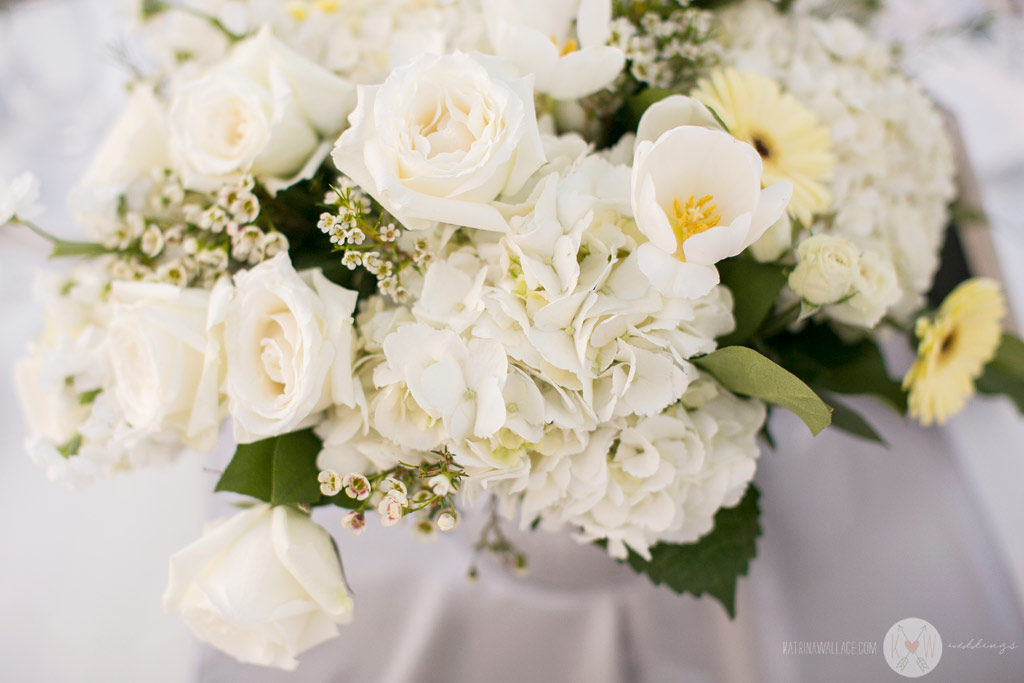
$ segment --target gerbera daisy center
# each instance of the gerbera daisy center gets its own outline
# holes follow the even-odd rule
[[[719,225],[721,218],[714,203],[714,197],[709,194],[698,199],[692,194],[683,205],[677,198],[673,202],[673,231],[677,240],[678,248],[675,256],[681,261],[685,261],[685,256],[683,250],[683,243],[692,236],[702,233]]]

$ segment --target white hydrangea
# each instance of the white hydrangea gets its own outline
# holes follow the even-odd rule
[[[754,71],[778,80],[786,90],[820,116],[830,129],[837,162],[831,187],[836,215],[809,227],[816,233],[825,231],[846,238],[864,252],[871,252],[878,273],[896,269],[901,295],[889,312],[900,317],[915,311],[932,282],[947,221],[947,207],[954,195],[954,159],[941,114],[919,87],[900,74],[889,47],[872,41],[862,29],[843,17],[823,20],[797,13],[781,14],[767,3],[750,1],[721,12],[720,40],[724,46],[723,61],[742,71]],[[879,316],[831,309],[825,315],[863,327]]]

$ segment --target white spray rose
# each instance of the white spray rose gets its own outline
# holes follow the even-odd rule
[[[283,187],[310,174],[320,162],[318,148],[322,148],[322,137],[335,135],[342,127],[354,104],[355,96],[354,86],[294,52],[279,41],[265,28],[259,34],[236,45],[228,57],[206,75],[181,87],[174,97],[170,115],[170,129],[173,151],[177,157],[183,179],[191,187],[209,189],[248,172],[273,181],[267,185],[273,189]]]
[[[307,516],[291,508],[260,504],[211,524],[202,537],[170,558],[169,583],[163,598],[165,611],[179,613],[196,636],[244,662],[293,670],[299,665],[294,656],[338,634],[337,625],[351,621],[352,603],[344,581],[340,561],[327,532]]]
[[[857,248],[844,238],[820,233],[806,239],[797,248],[798,265],[789,275],[788,283],[792,290],[811,305],[820,305],[834,303],[847,296],[850,292],[859,269],[859,254]]]
[[[853,280],[854,294],[849,300],[828,309],[829,316],[833,319],[847,324],[871,329],[877,324],[890,308],[900,300],[902,294],[897,273],[891,260],[873,251],[867,251],[860,256],[857,272]]]
[[[220,336],[224,305],[231,294],[229,282],[222,280],[212,292],[196,289],[184,289],[164,283],[114,282],[112,296],[115,302],[106,344],[114,379],[112,390],[128,423],[136,429],[155,432],[169,427],[180,433],[183,442],[193,450],[208,451],[215,447],[219,425],[224,413],[220,389],[223,374],[222,349]]]
[[[435,222],[507,232],[507,221],[490,202],[503,192],[515,192],[544,161],[533,101],[532,78],[516,78],[507,63],[493,57],[462,53],[444,56],[425,55],[392,72],[381,86],[359,86],[359,104],[350,118],[351,127],[339,138],[333,154],[335,164],[410,229],[425,229]]]
[[[625,56],[622,50],[608,45],[612,9],[610,0],[521,0],[517,2],[498,0],[484,0],[484,14],[491,43],[497,55],[508,59],[524,73],[533,74],[536,79],[536,90],[558,99],[574,99],[594,93],[614,81],[624,66]]]
[[[225,348],[229,350],[226,385],[236,440],[243,443],[293,431],[305,425],[310,417],[333,404],[355,405],[357,388],[352,376],[351,364],[353,337],[352,315],[358,294],[331,283],[318,271],[295,272],[286,254],[281,254],[235,277],[236,293],[228,308],[224,330]]]

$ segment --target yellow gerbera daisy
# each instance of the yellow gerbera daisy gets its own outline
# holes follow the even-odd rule
[[[921,317],[916,322],[916,334],[919,340],[918,357],[904,378],[903,387],[909,390],[909,413],[925,425],[942,424],[952,415],[960,411],[975,390],[974,381],[980,376],[985,365],[994,357],[1001,339],[1001,321],[1006,312],[1006,305],[998,283],[988,278],[973,278],[960,284],[946,297],[934,318]]]
[[[712,73],[709,79],[700,79],[692,96],[713,110],[735,137],[751,144],[761,156],[764,164],[762,184],[768,186],[780,181],[790,181],[794,188],[789,208],[794,217],[806,225],[810,224],[813,214],[826,211],[831,206],[831,194],[827,185],[833,177],[835,161],[829,129],[814,112],[805,107],[791,95],[782,91],[775,81],[755,73],[741,73],[732,68]]]

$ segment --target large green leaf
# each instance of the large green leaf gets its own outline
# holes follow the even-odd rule
[[[803,420],[813,434],[817,434],[830,424],[831,409],[800,379],[753,349],[740,346],[728,346],[693,361],[699,367],[712,375],[727,389],[738,394],[755,397],[790,410]]]
[[[309,504],[318,502],[321,497],[316,460],[323,444],[310,428],[249,444],[239,445],[233,458],[217,483],[215,491],[230,491],[250,496],[274,505]]]
[[[883,439],[873,427],[861,414],[841,402],[833,395],[819,391],[819,393],[832,409],[832,426],[860,438],[880,444],[884,446],[888,446],[887,442]]]
[[[1008,396],[1016,405],[1019,410],[1024,414],[1024,341],[1005,332],[994,358],[985,368],[983,374],[976,383],[978,391],[985,394],[1000,394]]]
[[[749,340],[759,328],[771,311],[775,301],[787,278],[784,267],[776,264],[762,263],[749,259],[733,258],[718,263],[717,267],[723,284],[732,291],[734,302],[735,331],[719,339],[720,346],[741,344]]]
[[[663,584],[679,594],[686,592],[698,597],[706,593],[718,600],[731,617],[735,617],[735,600],[738,578],[746,574],[751,560],[756,556],[756,541],[761,533],[758,502],[759,492],[752,484],[738,505],[732,508],[721,508],[716,515],[713,530],[696,542],[688,544],[660,543],[651,548],[651,561],[646,560],[631,550],[627,561],[636,572],[645,574],[656,584]]]
[[[809,384],[842,394],[872,395],[886,403],[903,415],[906,411],[906,393],[899,382],[889,376],[884,359],[876,343],[870,337],[851,344],[845,342],[826,324],[809,324],[798,333],[787,333],[773,338],[770,343],[777,354],[782,365]]]

